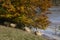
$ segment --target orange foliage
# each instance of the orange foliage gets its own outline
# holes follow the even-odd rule
[[[0,13],[1,14],[0,17],[8,18],[13,20],[17,22],[22,22],[24,25],[32,25],[33,26],[39,27],[43,29],[44,28],[47,27],[49,23],[49,20],[47,20],[48,18],[46,15],[42,15],[42,12],[44,12],[47,11],[49,7],[51,7],[51,1],[50,0],[3,0],[2,2],[4,3],[2,3],[0,8],[2,8],[0,11],[2,12]],[[39,15],[37,11],[37,8],[39,8]],[[3,10],[5,10],[3,11]],[[3,12],[2,11],[3,11]],[[4,12],[5,11],[5,12]],[[41,11],[41,12],[40,11]],[[3,13],[3,14],[2,14]],[[38,14],[38,15],[37,14]],[[14,18],[14,19],[13,19]]]

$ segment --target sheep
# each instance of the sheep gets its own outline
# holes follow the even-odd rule
[[[30,33],[31,31],[28,27],[24,27],[24,30]]]
[[[4,24],[6,27],[9,27],[10,23],[5,21]]]
[[[43,34],[39,31],[35,31],[35,35],[41,36]]]
[[[11,27],[15,28],[16,26],[16,24],[12,23],[10,23],[10,27]]]
[[[16,24],[8,22],[4,22],[4,25],[7,27],[11,27],[15,28],[16,26]]]

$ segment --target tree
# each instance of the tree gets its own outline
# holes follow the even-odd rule
[[[29,26],[32,25],[32,26],[44,29],[48,26],[50,22],[49,21],[48,19],[47,21],[48,18],[45,13],[48,9],[50,6],[51,8],[51,1],[49,0],[2,0],[0,6],[1,10],[0,8],[0,18],[4,18],[11,19],[13,21],[24,24],[25,26]],[[39,12],[38,13],[38,11],[39,11]],[[41,12],[40,13],[40,11],[41,11]],[[42,14],[42,12],[43,12],[43,13]]]

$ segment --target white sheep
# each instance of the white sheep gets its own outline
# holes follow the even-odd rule
[[[15,28],[16,26],[16,24],[12,23],[10,23],[10,27],[11,27]]]
[[[41,36],[43,34],[39,31],[37,31],[36,30],[35,35]]]
[[[32,32],[31,31],[28,27],[24,27],[24,30],[28,32]]]

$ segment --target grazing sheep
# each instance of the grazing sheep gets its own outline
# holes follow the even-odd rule
[[[10,23],[10,27],[11,27],[15,28],[16,26],[16,24],[12,23]]]
[[[28,27],[24,27],[24,30],[28,32],[32,32],[31,31]]]
[[[39,31],[37,31],[36,30],[35,35],[41,36],[43,34]]]
[[[7,27],[11,26],[10,25],[10,23],[8,22],[4,22],[4,25]]]

